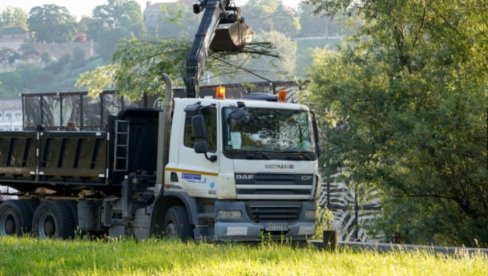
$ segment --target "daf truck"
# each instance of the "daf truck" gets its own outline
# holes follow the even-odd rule
[[[0,203],[0,235],[16,235],[29,234],[42,238],[56,237],[71,238],[78,232],[119,237],[133,236],[140,239],[156,236],[175,236],[184,240],[190,239],[212,241],[260,241],[264,234],[276,239],[304,240],[314,235],[316,219],[316,200],[320,193],[320,181],[318,165],[319,148],[317,127],[313,114],[306,106],[287,102],[284,90],[274,94],[252,93],[238,99],[225,98],[225,87],[217,87],[214,97],[199,97],[199,83],[209,49],[239,51],[251,34],[237,8],[226,0],[198,1],[194,8],[196,13],[204,11],[202,21],[188,56],[186,73],[184,77],[188,97],[174,98],[170,77],[164,74],[166,93],[162,106],[153,109],[143,108],[127,109],[114,116],[109,117],[104,128],[95,130],[53,129],[40,125],[35,129],[0,133],[0,185],[10,187],[18,191],[13,198]]]

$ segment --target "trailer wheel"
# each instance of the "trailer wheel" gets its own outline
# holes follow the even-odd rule
[[[74,236],[74,219],[70,207],[66,203],[59,201],[44,201],[39,204],[33,216],[32,231],[34,235],[40,238],[69,238]]]
[[[32,221],[32,213],[27,205],[23,201],[17,200],[12,200],[4,202],[0,206],[0,236],[15,235],[19,236],[21,235],[30,233]]]
[[[168,210],[165,216],[164,223],[164,235],[167,237],[172,237],[182,239],[180,240],[185,241],[193,239],[192,230],[189,222],[188,215],[184,206],[171,206]]]

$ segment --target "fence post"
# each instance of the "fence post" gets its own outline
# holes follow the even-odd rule
[[[335,247],[336,249],[338,239],[337,238],[337,232],[334,230],[324,230],[323,233],[323,243],[324,249],[331,250],[335,250]]]

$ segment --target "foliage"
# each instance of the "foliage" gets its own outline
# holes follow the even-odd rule
[[[30,10],[28,21],[29,31],[34,33],[35,39],[39,42],[45,42],[49,43],[52,42],[59,43],[72,41],[76,33],[76,20],[65,7],[52,4],[45,4],[47,5],[37,6]]]
[[[138,99],[144,94],[153,95],[164,95],[164,88],[162,77],[163,72],[170,75],[172,79],[179,81],[182,75],[182,62],[185,58],[190,46],[189,42],[184,40],[164,40],[160,41],[150,40],[137,40],[133,39],[125,42],[119,45],[113,56],[113,63],[82,74],[77,82],[77,87],[86,87],[91,95],[97,95],[103,91],[106,87],[116,87],[119,93],[133,100]]]
[[[0,33],[3,34],[23,33],[27,31],[28,26],[27,19],[27,15],[22,9],[15,7],[8,7],[0,13]]]
[[[6,66],[10,64],[13,64],[15,61],[19,56],[17,52],[9,48],[1,48],[0,51],[0,65]]]
[[[344,250],[324,251],[309,247],[299,248],[288,245],[266,242],[256,245],[232,244],[182,243],[178,241],[150,240],[143,241],[123,240],[88,241],[38,240],[30,238],[20,238],[0,237],[0,275],[34,275],[190,275],[374,275],[484,275],[488,268],[487,255],[476,255],[460,254],[455,257],[437,256],[423,252],[408,253],[404,252],[383,253],[371,252],[352,252]]]
[[[269,79],[276,80],[288,79],[293,78],[295,71],[297,43],[281,32],[273,31],[269,32],[265,32],[259,33],[256,37],[256,41],[270,42],[273,47],[275,47],[274,52],[279,54],[279,58],[277,59],[272,56],[263,56],[250,61],[248,66],[254,70],[252,71],[260,74],[264,73]]]
[[[218,83],[242,82],[286,80],[294,79],[296,61],[297,43],[281,32],[272,31],[259,33],[255,37],[256,45],[247,45],[239,55],[229,55],[229,53],[212,53],[210,57],[210,67],[214,74],[215,79],[211,81]]]
[[[174,85],[181,85],[186,56],[191,46],[189,41],[172,39],[152,40],[133,39],[121,43],[114,54],[112,64],[89,72],[83,73],[77,82],[77,87],[86,87],[91,95],[96,95],[107,88],[116,88],[118,92],[132,100],[140,99],[143,94],[163,96],[165,88],[163,84],[162,73],[168,74],[174,82]],[[212,53],[206,67],[207,71],[212,72],[214,76],[218,76],[220,81],[224,80],[223,75],[237,74],[243,70],[243,66],[247,62],[267,52],[262,49],[241,55],[225,53]],[[294,44],[281,34],[277,33],[270,33],[263,36],[280,45],[279,51],[292,53],[296,51],[296,44]],[[281,59],[278,75],[269,75],[275,79],[278,76],[293,74],[295,60],[292,54]],[[260,70],[250,69],[257,72],[267,72],[273,68],[272,60],[268,60],[267,66],[260,66]]]
[[[356,27],[358,18],[356,17],[348,17],[340,14],[333,16],[329,16],[321,14],[315,14],[313,6],[301,2],[299,9],[299,16],[301,28],[299,32],[295,35],[300,37],[319,36],[342,36],[347,35],[354,32]]]
[[[88,25],[88,34],[98,44],[98,53],[107,60],[110,58],[116,48],[117,43],[122,39],[126,38],[140,37],[144,31],[143,17],[139,5],[134,0],[108,0],[108,4],[100,5],[93,10],[93,18],[86,19],[84,23]]]
[[[0,94],[2,97],[9,98],[18,97],[19,93],[25,92],[29,92],[38,91],[38,83],[43,82],[48,82],[52,81],[51,74],[42,70],[42,69],[39,65],[29,64],[24,64],[19,66],[18,66],[16,71],[11,72],[0,75],[0,82],[3,84],[0,87]]]
[[[154,17],[153,23],[147,26],[148,30],[148,33],[162,39],[170,38],[171,39],[177,38],[186,39],[192,39],[198,27],[202,14],[195,15],[190,5],[176,2],[174,3],[163,3],[161,6],[160,14],[156,15],[146,15]]]
[[[39,52],[34,45],[33,41],[31,40],[27,40],[29,41],[24,41],[24,43],[19,47],[18,51],[20,52],[22,59],[26,60],[31,59],[33,59],[39,56]]]
[[[86,72],[82,73],[76,82],[75,86],[80,87],[82,86],[87,88],[89,96],[94,98],[101,94],[104,89],[114,87],[114,75],[118,68],[118,66],[114,64],[109,64],[107,65],[103,65],[96,68],[91,71]]]
[[[300,30],[300,20],[296,13],[285,7],[281,1],[275,0],[250,0],[241,8],[242,12],[241,13],[249,25],[252,26],[253,30],[258,33],[275,31],[280,32],[288,36],[294,34]]]
[[[333,228],[333,224],[334,218],[332,213],[330,209],[324,208],[317,204],[316,211],[316,215],[317,219],[315,232],[312,238],[313,239],[318,240],[322,240],[323,238],[323,232],[327,230],[332,230]]]
[[[71,64],[70,65],[71,69],[82,67],[86,61],[85,56],[85,52],[82,48],[78,47],[76,47],[72,50],[71,57],[71,61],[70,59]]]
[[[338,53],[327,51],[318,52],[310,73],[311,83],[306,98],[320,114],[327,140],[324,155],[338,165],[347,167],[352,181],[377,187],[383,192],[384,220],[380,226],[388,236],[398,229],[406,242],[414,242],[473,245],[488,245],[488,212],[487,123],[488,53],[488,11],[479,0],[457,1],[363,1],[361,8],[355,10],[368,22],[347,45],[343,45]],[[334,13],[349,5],[350,1],[340,0],[312,1],[321,12]]]
[[[318,48],[319,49],[328,48],[334,51],[341,42],[341,38],[319,38],[313,37],[309,39],[305,38],[303,39],[297,40],[297,51],[295,71],[295,75],[304,78],[306,77],[308,70],[310,66],[313,62],[314,50]]]
[[[351,8],[358,7],[363,7],[359,5],[368,6],[364,4],[371,1],[366,1],[362,2],[351,0],[304,0],[303,3],[314,7],[314,13],[318,14],[323,13],[327,15],[331,15],[332,16],[337,14],[340,12],[350,12]]]
[[[29,62],[20,62],[17,66],[16,70],[11,72],[0,74],[0,98],[13,98],[18,97],[20,93],[42,92],[51,91],[61,92],[62,91],[74,91],[75,87],[74,83],[79,76],[80,72],[90,70],[100,65],[101,59],[89,60],[82,64],[76,61],[72,55],[68,55],[56,61],[51,61],[47,54],[44,56],[45,64],[41,64]]]

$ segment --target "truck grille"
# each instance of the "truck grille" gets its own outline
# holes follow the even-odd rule
[[[312,195],[313,183],[314,178],[312,174],[248,174],[236,173],[235,176],[236,189],[237,199],[310,199]]]
[[[272,204],[264,202],[251,202],[247,204],[248,214],[251,220],[257,223],[264,222],[292,222],[298,220],[300,215],[301,207],[301,203],[287,202],[273,202]]]

